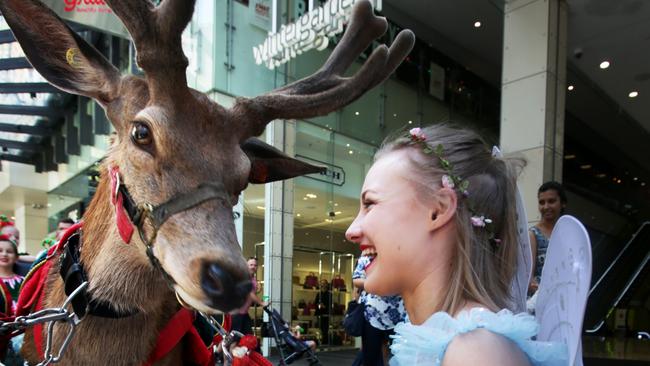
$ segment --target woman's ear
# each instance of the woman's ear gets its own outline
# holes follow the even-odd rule
[[[436,192],[433,198],[433,202],[431,204],[429,228],[430,231],[436,230],[446,225],[455,215],[457,208],[457,196],[454,190],[447,188],[442,188]]]

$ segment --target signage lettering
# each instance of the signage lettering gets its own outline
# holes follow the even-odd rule
[[[329,44],[329,38],[343,32],[343,25],[348,21],[352,7],[357,0],[329,0],[324,5],[304,14],[294,23],[283,25],[277,33],[270,34],[263,43],[253,48],[253,54],[257,65],[263,64],[270,69],[278,67],[301,54],[312,49],[321,51],[327,48]],[[377,9],[381,9],[381,0],[376,0],[372,2]]]
[[[64,4],[65,4],[64,9],[65,12],[74,12],[72,11],[81,12],[89,12],[112,13],[112,11],[103,0],[63,0]]]
[[[327,167],[325,171],[318,173],[306,175],[304,177],[332,184],[339,186],[343,186],[345,183],[345,171],[341,167],[323,162],[300,155],[296,155],[296,158],[305,162],[319,166]]]

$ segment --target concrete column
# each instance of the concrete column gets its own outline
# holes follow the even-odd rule
[[[19,252],[28,252],[33,255],[37,255],[42,248],[40,244],[48,233],[48,210],[44,207],[37,206],[37,209],[30,206],[23,205],[16,208],[14,212],[16,226],[20,232]]]
[[[293,180],[269,183],[265,187],[265,220],[264,237],[265,241],[264,250],[264,294],[273,303],[273,307],[278,310],[284,319],[291,319],[292,291],[293,224]],[[293,157],[295,142],[295,121],[286,121],[278,120],[270,123],[266,129],[266,142],[283,151]],[[263,354],[267,356],[271,345],[270,338],[266,338],[263,344]]]
[[[507,0],[505,4],[501,121],[501,147],[506,155],[515,154],[526,158],[529,163],[518,181],[521,190],[530,222],[537,222],[540,218],[537,208],[537,188],[544,182],[550,180],[561,181],[563,157],[566,71],[567,5],[565,0]]]

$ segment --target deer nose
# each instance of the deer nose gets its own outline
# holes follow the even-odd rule
[[[203,272],[201,280],[201,287],[211,302],[213,307],[223,311],[228,311],[242,306],[247,299],[248,295],[252,289],[252,284],[250,279],[238,282],[236,281],[234,276],[220,264],[212,262],[204,262],[203,267]]]

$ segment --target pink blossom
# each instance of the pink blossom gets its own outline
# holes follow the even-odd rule
[[[443,175],[442,178],[442,186],[445,188],[453,189],[455,185],[454,184],[453,180],[447,175]]]
[[[426,139],[426,137],[422,131],[422,129],[418,127],[410,129],[409,132],[409,133],[412,139],[418,141],[425,141]]]
[[[478,217],[476,216],[472,216],[470,220],[471,220],[471,224],[476,227],[485,227],[485,223],[484,218],[483,216]]]

